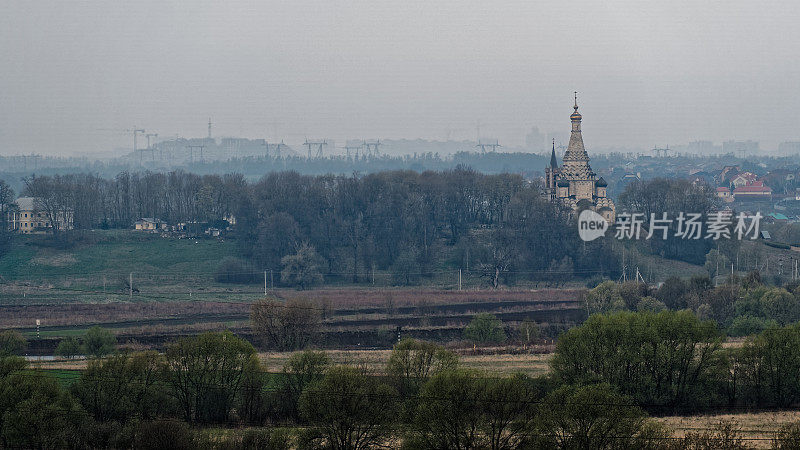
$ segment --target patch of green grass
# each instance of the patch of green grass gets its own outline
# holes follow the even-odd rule
[[[51,377],[56,379],[62,387],[67,388],[76,382],[80,377],[83,371],[82,370],[64,369],[36,369],[47,377]]]
[[[84,274],[106,274],[113,281],[122,274],[133,272],[153,274],[202,274],[210,277],[223,257],[236,255],[235,242],[212,239],[187,239],[163,238],[159,235],[128,230],[97,230],[92,232],[93,243],[79,243],[70,248],[60,249],[47,245],[47,236],[20,235],[15,237],[11,250],[0,259],[0,275],[12,279],[38,279],[77,276]]]

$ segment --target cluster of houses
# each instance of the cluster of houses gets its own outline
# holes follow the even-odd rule
[[[726,202],[732,202],[735,200],[763,199],[768,200],[772,200],[773,196],[773,190],[768,186],[764,184],[764,180],[760,179],[756,174],[748,171],[740,172],[736,166],[726,166],[720,173],[717,178],[720,186],[716,188],[717,196]]]
[[[16,200],[14,205],[7,213],[7,219],[8,228],[12,231],[24,234],[45,234],[53,232],[55,223],[61,231],[74,229],[74,213],[70,210],[48,213],[34,197],[21,197]],[[236,223],[236,218],[232,215],[226,215],[223,220],[224,225],[212,226],[206,222],[183,222],[172,225],[158,218],[141,218],[133,224],[133,230],[182,236],[199,236],[204,234],[213,237],[218,237]]]
[[[800,173],[786,169],[778,169],[772,170],[761,176],[749,171],[742,171],[739,166],[725,166],[709,180],[704,181],[713,181],[716,185],[716,196],[726,203],[736,202],[738,210],[747,209],[749,205],[763,212],[767,222],[786,223],[800,220]]]
[[[225,231],[229,231],[231,226],[235,224],[235,217],[229,215],[223,219],[228,225],[224,227],[217,227],[211,226],[206,222],[199,222],[195,221],[189,222],[181,222],[174,225],[170,225],[166,222],[157,218],[141,218],[134,223],[133,230],[155,233],[159,233],[163,235],[170,235],[179,237],[190,236],[197,236],[203,234],[212,237],[220,237]]]

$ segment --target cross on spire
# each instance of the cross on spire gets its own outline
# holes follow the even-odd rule
[[[577,100],[577,91],[574,91],[574,109],[576,110],[578,109]]]

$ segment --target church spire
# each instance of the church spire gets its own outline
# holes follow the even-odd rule
[[[589,158],[584,146],[581,131],[581,125],[582,115],[578,112],[577,97],[577,90],[574,94],[574,112],[569,116],[572,123],[572,128],[568,147],[564,155],[564,161],[578,161],[585,162],[588,167]]]
[[[553,169],[557,169],[558,166],[557,159],[555,152],[555,139],[553,138],[552,146],[552,150],[550,162],[550,167]]]

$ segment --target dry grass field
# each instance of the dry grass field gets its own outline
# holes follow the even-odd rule
[[[459,356],[459,360],[463,367],[501,376],[507,376],[517,373],[524,373],[531,376],[542,375],[549,370],[550,353],[502,353],[476,354],[470,349],[456,349],[455,351]],[[383,372],[390,355],[391,350],[326,350],[334,364],[346,364],[364,367],[374,373],[379,374]],[[32,366],[44,369],[57,370],[83,370],[86,366],[86,360],[44,360],[31,362]],[[258,355],[268,372],[279,372],[291,356],[293,352],[263,352]]]
[[[531,376],[542,375],[548,371],[551,354],[547,353],[536,353],[514,354],[508,353],[486,354],[472,354],[468,349],[454,350],[459,356],[460,363],[463,367],[502,376],[507,376],[517,373],[524,373]],[[375,373],[382,373],[391,354],[391,350],[330,350],[326,352],[334,363],[356,365],[364,367]],[[279,371],[293,353],[289,352],[266,352],[259,355],[261,360],[270,371]]]
[[[800,421],[800,411],[778,411],[774,412],[746,413],[688,416],[676,416],[662,417],[657,419],[673,430],[677,437],[683,436],[687,433],[713,427],[721,421],[733,421],[741,432],[745,440],[745,444],[754,448],[770,448],[774,433],[784,425],[793,422]]]

